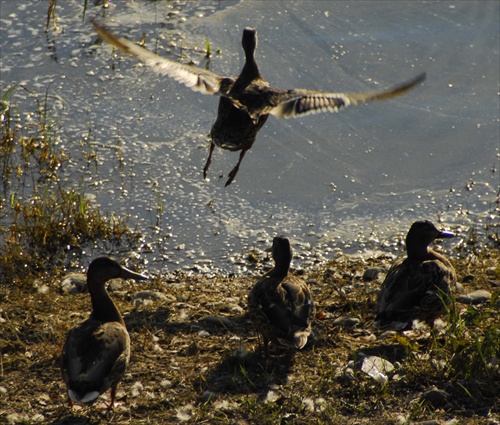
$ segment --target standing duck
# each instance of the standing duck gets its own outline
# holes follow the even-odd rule
[[[86,404],[90,404],[96,401],[99,395],[111,388],[111,401],[108,409],[112,409],[115,400],[117,385],[124,375],[130,356],[130,338],[123,319],[119,311],[106,290],[105,284],[108,280],[118,278],[141,280],[148,279],[143,275],[130,271],[111,258],[103,256],[92,261],[87,272],[87,284],[91,299],[92,311],[89,318],[69,331],[62,352],[62,375],[67,387],[69,405],[71,406],[76,402]]]
[[[425,73],[421,73],[413,79],[383,91],[374,91],[359,93],[338,93],[301,89],[281,90],[270,87],[260,74],[255,58],[255,50],[257,46],[257,30],[248,27],[243,30],[242,44],[245,55],[245,64],[238,78],[221,76],[210,71],[191,65],[184,64],[161,57],[124,38],[117,37],[94,21],[94,27],[101,38],[118,48],[134,56],[160,74],[165,74],[195,91],[220,96],[217,118],[210,132],[211,142],[209,155],[203,170],[204,179],[209,169],[215,145],[231,151],[241,151],[238,162],[228,175],[227,186],[232,182],[236,175],[245,154],[252,146],[258,133],[270,115],[280,118],[292,118],[320,112],[337,111],[346,106],[361,104],[369,101],[388,99],[407,92],[425,79]]]
[[[456,283],[456,273],[450,261],[441,254],[428,247],[437,238],[450,238],[454,236],[451,232],[438,230],[431,221],[416,221],[411,227],[406,238],[407,258],[398,259],[390,269],[382,285],[378,300],[378,306],[375,327],[384,330],[410,330],[414,320],[424,321],[433,329],[435,320],[446,312],[451,306],[451,289]]]
[[[269,341],[277,342],[285,346],[301,349],[306,345],[308,338],[311,333],[311,324],[315,314],[315,308],[310,290],[304,281],[288,274],[292,257],[292,250],[288,239],[281,237],[275,237],[272,246],[272,254],[275,264],[274,268],[264,275],[251,289],[248,299],[248,309],[249,315],[258,333],[262,336],[266,357],[269,357],[268,345]]]

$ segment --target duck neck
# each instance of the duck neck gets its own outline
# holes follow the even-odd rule
[[[423,248],[421,246],[419,247],[412,247],[411,245],[407,245],[407,252],[408,258],[419,261],[422,261],[430,259],[432,257],[427,246]]]
[[[447,262],[446,258],[442,255],[431,249],[427,247],[424,249],[417,249],[409,247],[407,249],[408,258],[418,261],[434,260],[436,259]]]
[[[251,77],[251,79],[253,79],[257,77],[260,77],[260,72],[257,64],[252,54],[251,56],[247,56],[245,64],[243,69],[242,72],[243,75],[247,75]]]
[[[103,322],[117,322],[124,324],[123,319],[118,309],[109,295],[107,291],[103,285],[95,287],[89,290],[91,298],[92,310],[91,317],[95,319],[99,320]]]
[[[447,265],[451,265],[450,261],[443,255],[442,254],[431,249],[428,249],[428,253],[429,259],[433,259],[438,260]]]
[[[289,262],[285,262],[281,263],[276,263],[275,266],[269,273],[270,276],[280,278],[285,278],[289,272],[290,264]]]

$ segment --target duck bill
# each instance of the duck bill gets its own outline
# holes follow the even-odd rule
[[[133,279],[137,281],[143,280],[147,280],[148,278],[147,276],[134,272],[122,266],[122,271],[120,277],[126,279]]]
[[[455,236],[452,232],[446,231],[441,231],[438,237],[439,238],[451,238]]]

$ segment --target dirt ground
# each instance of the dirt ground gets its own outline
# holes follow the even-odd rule
[[[287,424],[400,424],[407,423],[500,424],[500,317],[499,313],[500,251],[494,250],[484,254],[454,261],[464,294],[482,288],[493,294],[489,303],[472,306],[457,304],[460,315],[453,328],[445,327],[432,339],[426,327],[384,339],[371,328],[377,291],[383,278],[383,273],[374,281],[362,277],[367,268],[378,267],[386,271],[392,259],[380,258],[366,261],[342,255],[325,267],[303,275],[311,287],[318,307],[314,341],[298,353],[274,348],[271,360],[267,363],[259,350],[258,341],[245,315],[247,295],[256,278],[207,278],[179,273],[168,277],[159,276],[143,284],[128,282],[113,288],[111,295],[124,315],[132,343],[131,361],[126,376],[120,384],[115,409],[107,413],[104,403],[110,399],[107,393],[92,407],[68,407],[59,367],[60,351],[68,329],[88,316],[91,303],[87,294],[70,294],[62,292],[59,277],[53,281],[40,280],[32,284],[0,287],[0,423],[96,424],[101,423],[130,424],[168,423]],[[375,355],[390,361],[396,367],[387,382],[378,382],[360,370],[360,361],[366,355]]]

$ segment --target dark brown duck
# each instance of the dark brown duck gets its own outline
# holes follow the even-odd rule
[[[98,257],[90,264],[87,274],[87,284],[91,299],[92,311],[89,318],[69,331],[62,352],[62,363],[61,367],[63,379],[67,386],[68,400],[70,407],[75,403],[90,404],[96,401],[99,396],[111,388],[111,400],[108,409],[113,408],[117,387],[125,372],[129,362],[130,354],[130,338],[121,314],[106,290],[105,284],[108,280],[117,278],[141,280],[148,279],[144,276],[131,271],[109,257]]]
[[[314,113],[337,111],[344,107],[368,102],[374,100],[383,100],[398,96],[410,90],[425,79],[425,72],[410,80],[386,90],[357,93],[338,93],[301,89],[281,90],[270,87],[260,74],[255,58],[255,50],[257,46],[257,31],[252,28],[245,28],[243,32],[242,44],[245,55],[245,64],[238,78],[221,76],[210,71],[191,65],[182,64],[159,56],[128,40],[114,35],[102,26],[94,22],[93,24],[100,37],[120,49],[136,57],[157,72],[171,77],[194,90],[206,94],[215,94],[221,96],[219,104],[217,118],[210,132],[211,142],[209,155],[203,170],[205,179],[211,163],[213,151],[215,146],[232,151],[241,151],[238,162],[228,175],[226,186],[232,182],[238,171],[245,154],[252,146],[258,133],[270,115],[280,118],[292,118]]]
[[[452,288],[456,285],[456,276],[454,268],[448,259],[441,254],[428,247],[435,239],[453,237],[453,233],[438,230],[431,221],[416,221],[411,227],[406,238],[407,257],[397,260],[390,269],[382,285],[378,300],[378,306],[375,327],[384,330],[407,330],[412,328],[413,321],[417,320],[425,322],[432,328],[436,319],[444,314],[451,305]]]
[[[288,239],[281,237],[275,237],[272,246],[272,255],[275,262],[274,268],[264,275],[251,289],[248,299],[248,312],[256,330],[262,338],[266,357],[269,357],[268,345],[270,341],[286,346],[300,349],[305,346],[311,333],[311,325],[315,315],[315,307],[311,293],[305,281],[297,277],[288,274],[292,257],[292,250]]]

